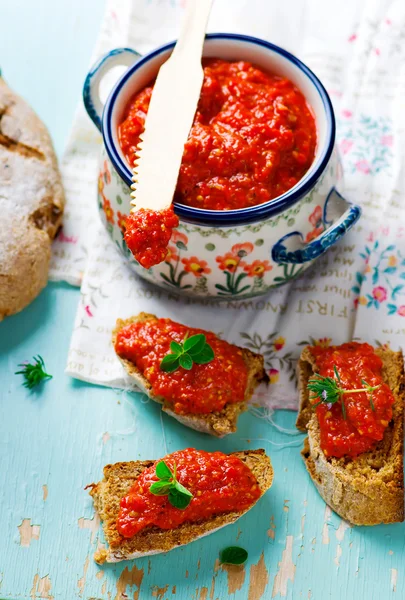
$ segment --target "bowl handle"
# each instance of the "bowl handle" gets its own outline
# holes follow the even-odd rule
[[[345,201],[348,206],[347,210],[337,219],[338,220],[315,239],[305,244],[302,234],[296,231],[288,234],[283,237],[273,246],[272,253],[272,258],[275,263],[290,263],[299,264],[308,262],[317,258],[344,236],[358,220],[361,215],[361,208]],[[289,239],[295,237],[295,246],[301,246],[296,249],[288,250],[285,243]],[[333,193],[337,194],[336,189]]]
[[[104,105],[100,98],[99,87],[101,81],[108,72],[113,68],[117,66],[125,66],[129,67],[141,58],[141,54],[130,48],[118,48],[109,52],[100,58],[92,67],[86,77],[83,87],[83,99],[86,110],[88,114],[98,129],[102,130],[101,120]]]

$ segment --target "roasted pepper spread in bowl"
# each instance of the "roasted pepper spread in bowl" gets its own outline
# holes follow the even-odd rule
[[[344,390],[338,402],[328,403],[327,393],[321,400],[313,397],[311,401],[316,405],[316,412],[320,428],[320,446],[327,457],[354,457],[373,448],[383,438],[385,430],[392,418],[392,409],[395,399],[389,387],[384,381],[382,374],[382,361],[370,344],[352,342],[326,348],[318,346],[309,348],[316,361],[317,372],[320,376],[333,378],[340,390]],[[366,388],[373,388],[372,393]]]
[[[204,81],[193,125],[186,143],[174,201],[194,207],[216,210],[240,209],[266,202],[286,192],[298,182],[310,167],[314,158],[317,138],[315,120],[303,94],[291,81],[284,77],[264,72],[246,61],[230,62],[218,59],[204,59]],[[121,147],[129,163],[133,165],[153,89],[151,84],[132,98],[119,129],[119,139]]]
[[[265,72],[246,61],[230,62],[216,58],[203,60],[204,81],[193,125],[186,143],[174,198],[175,202],[194,207],[221,211],[246,208],[267,202],[290,190],[305,174],[313,162],[317,140],[316,124],[312,112],[300,90],[285,77]],[[133,166],[153,89],[153,83],[131,99],[118,130],[120,146],[130,165]],[[139,238],[146,222],[141,212],[131,215],[125,238],[128,245],[142,266],[150,266],[164,260],[167,252],[166,231],[157,233],[157,221],[150,224],[157,241],[150,240],[150,247],[156,246],[157,250],[145,249]]]
[[[142,472],[127,495],[121,501],[120,510],[117,521],[117,530],[123,537],[130,538],[146,527],[153,526],[163,529],[173,529],[185,522],[196,522],[208,519],[215,515],[248,509],[260,497],[261,492],[253,473],[238,457],[217,452],[206,452],[190,448],[169,454],[163,459],[168,468],[176,474],[176,479],[193,496],[187,507],[183,509],[177,508],[170,503],[167,495],[156,495],[150,492],[151,485],[157,482],[156,463]]]
[[[226,404],[244,401],[248,377],[247,367],[241,349],[218,338],[214,333],[184,326],[169,319],[151,319],[128,324],[118,331],[115,346],[115,350],[120,357],[131,361],[151,384],[154,394],[173,404],[174,411],[179,414],[207,414],[222,410]],[[179,367],[173,372],[167,372],[161,369],[161,362],[170,352],[171,342],[182,344],[186,338],[197,334],[204,334],[214,353],[214,358],[207,364],[193,364],[189,370]]]

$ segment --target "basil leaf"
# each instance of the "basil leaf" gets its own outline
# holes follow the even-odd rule
[[[183,350],[183,349],[182,345],[173,340],[170,344],[170,349],[176,356],[182,354]]]
[[[160,364],[160,369],[165,372],[169,373],[173,372],[178,368],[179,364],[179,357],[175,355],[171,354],[164,356]]]
[[[247,561],[248,556],[248,552],[244,549],[240,547],[235,546],[231,546],[226,548],[220,552],[220,563],[227,564],[240,565]]]
[[[206,364],[212,361],[215,357],[214,352],[211,346],[207,343],[206,343],[203,348],[201,352],[197,355],[193,357],[193,361],[197,364]]]
[[[171,505],[181,510],[184,510],[190,504],[192,497],[179,492],[175,489],[171,489],[168,495],[168,499]]]
[[[155,482],[150,486],[149,491],[154,495],[160,496],[167,495],[168,495],[173,486],[174,485],[170,482],[166,481],[159,481]]]
[[[182,354],[179,358],[179,362],[180,366],[186,370],[191,370],[193,365],[193,359],[186,353],[184,354]]]
[[[173,477],[173,475],[170,469],[166,464],[164,461],[161,461],[157,463],[155,472],[156,472],[157,477],[161,480],[165,480],[169,479]]]
[[[206,336],[203,334],[196,334],[184,341],[183,345],[184,351],[190,353],[190,356],[200,352],[203,348],[206,342]]]
[[[191,497],[192,498],[193,496],[194,495],[181,484],[177,481],[175,481],[174,484],[174,489],[180,493]]]

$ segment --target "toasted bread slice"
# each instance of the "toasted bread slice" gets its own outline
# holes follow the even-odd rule
[[[375,448],[356,457],[326,458],[320,446],[320,431],[317,417],[310,404],[307,386],[308,380],[317,370],[315,360],[308,348],[305,348],[298,363],[299,374],[300,404],[297,425],[299,429],[308,431],[308,437],[305,441],[302,453],[307,469],[322,498],[337,514],[354,525],[373,525],[383,523],[400,522],[404,520],[404,487],[403,464],[404,445],[403,432],[405,386],[403,353],[379,348],[374,349],[383,362],[382,377],[394,394],[393,417],[385,432],[384,437]]]
[[[263,381],[268,380],[264,368],[264,360],[262,355],[256,354],[247,349],[242,348],[244,360],[248,370],[248,379],[244,402],[226,404],[221,411],[203,415],[195,414],[177,414],[173,409],[173,405],[162,397],[154,394],[151,385],[135,365],[130,361],[118,356],[128,373],[134,380],[138,388],[156,402],[162,404],[162,410],[183,424],[195,430],[215,436],[220,438],[228,434],[235,432],[238,418],[241,413],[246,410],[247,401],[251,398],[256,386]],[[155,315],[144,313],[125,320],[118,319],[111,339],[115,348],[116,338],[119,330],[132,323],[157,319]]]
[[[191,523],[184,523],[173,530],[163,530],[154,526],[147,527],[131,538],[123,538],[116,529],[116,523],[122,498],[127,495],[130,489],[143,470],[153,465],[155,461],[133,461],[107,465],[104,469],[104,479],[100,482],[91,486],[90,494],[93,498],[95,507],[102,521],[106,540],[109,548],[98,551],[95,555],[95,561],[101,564],[105,562],[117,562],[168,551],[196,540],[234,522],[249,510],[231,512],[214,516],[207,520]],[[273,469],[269,458],[263,449],[231,453],[243,461],[249,468],[255,476],[261,492],[261,496],[271,487],[273,479]]]

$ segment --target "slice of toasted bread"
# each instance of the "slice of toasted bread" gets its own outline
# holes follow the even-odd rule
[[[354,525],[373,525],[383,523],[400,522],[404,520],[404,492],[403,459],[404,450],[403,429],[405,389],[404,364],[402,352],[396,352],[376,347],[375,352],[383,361],[382,377],[394,394],[393,417],[385,432],[384,437],[373,449],[354,458],[326,458],[320,446],[320,431],[317,417],[310,404],[307,386],[308,380],[317,370],[315,361],[309,349],[305,347],[298,364],[299,373],[300,403],[297,425],[299,429],[309,431],[302,452],[306,467],[314,483],[325,502],[340,516]]]
[[[262,355],[256,354],[247,349],[242,348],[244,360],[248,370],[248,379],[244,401],[237,403],[228,403],[221,411],[203,415],[195,414],[177,414],[173,409],[173,405],[162,397],[154,394],[151,385],[139,370],[132,362],[117,355],[128,373],[135,381],[138,388],[156,402],[162,404],[162,410],[183,424],[195,430],[218,437],[222,437],[228,434],[235,432],[238,418],[241,413],[246,410],[246,403],[251,398],[256,386],[263,381],[268,380],[264,368],[264,360]],[[157,319],[155,315],[144,313],[125,320],[118,319],[112,337],[112,341],[115,349],[116,338],[119,330],[132,323]]]
[[[100,564],[107,562],[116,562],[169,551],[179,546],[187,544],[234,522],[249,510],[231,512],[214,516],[205,521],[190,523],[184,523],[173,530],[163,530],[154,526],[147,527],[131,538],[124,538],[118,533],[116,525],[121,499],[128,494],[130,489],[143,470],[153,465],[155,461],[134,461],[107,465],[104,469],[104,478],[101,482],[91,485],[90,494],[93,498],[95,507],[102,521],[106,540],[109,548],[96,552],[94,559]],[[261,496],[271,487],[273,479],[273,469],[270,460],[263,449],[231,453],[243,461],[247,465],[254,475],[260,488]]]

